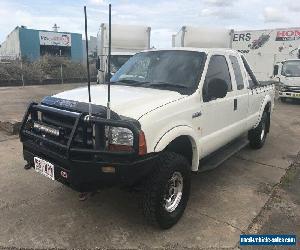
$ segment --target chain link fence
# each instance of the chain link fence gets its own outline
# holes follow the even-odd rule
[[[65,57],[49,56],[43,56],[40,60],[32,62],[23,58],[24,59],[1,57],[0,60],[0,86],[21,86],[32,85],[53,84],[72,83],[79,82],[83,82],[87,80],[87,75],[86,66],[80,63],[74,62]],[[95,63],[91,62],[90,68],[91,74],[91,81],[96,81],[97,72],[96,68]]]

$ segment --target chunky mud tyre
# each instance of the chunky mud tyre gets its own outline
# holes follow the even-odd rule
[[[262,115],[261,120],[259,124],[256,128],[249,131],[248,133],[248,137],[250,144],[250,146],[254,149],[258,149],[262,148],[265,142],[267,135],[268,131],[269,117],[268,113],[265,110]]]
[[[164,152],[155,163],[154,171],[150,177],[146,181],[143,196],[143,210],[146,220],[151,224],[159,227],[163,229],[167,229],[175,225],[182,215],[188,202],[190,192],[191,180],[191,173],[190,166],[187,160],[182,156],[172,152]]]

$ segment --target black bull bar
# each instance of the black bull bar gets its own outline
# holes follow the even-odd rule
[[[94,115],[87,117],[88,113],[76,111],[76,112],[61,109],[32,102],[28,107],[21,124],[20,131],[20,139],[23,145],[31,145],[35,144],[52,146],[60,150],[60,152],[65,152],[59,154],[60,158],[69,159],[71,154],[86,154],[95,156],[99,155],[104,156],[113,156],[115,155],[120,156],[137,157],[139,154],[139,135],[141,130],[136,125],[129,121],[118,119],[108,119],[99,117]],[[106,147],[97,148],[93,147],[93,148],[76,147],[74,144],[74,139],[79,127],[84,123],[88,123],[89,125],[115,127],[125,128],[130,130],[133,135],[133,143],[131,151],[111,151]],[[58,117],[71,119],[74,121],[69,138],[66,143],[59,142],[35,132],[32,128],[33,123],[44,123],[37,113],[39,113],[54,115]]]

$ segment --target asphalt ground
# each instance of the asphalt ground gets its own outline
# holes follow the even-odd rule
[[[300,235],[300,203],[299,199],[300,181],[299,164],[300,138],[300,104],[293,102],[284,103],[276,102],[271,124],[271,130],[264,147],[259,150],[253,150],[247,147],[225,162],[215,170],[204,173],[193,175],[191,196],[184,215],[176,226],[165,231],[147,225],[143,217],[139,201],[139,194],[113,188],[101,190],[98,194],[84,202],[78,201],[78,193],[73,191],[59,183],[46,178],[32,170],[24,171],[21,145],[17,137],[0,132],[0,248],[29,249],[47,249],[51,248],[68,249],[190,249],[239,249],[239,236],[243,233],[280,233]],[[10,100],[7,92],[0,91],[0,99],[2,103],[3,95]]]

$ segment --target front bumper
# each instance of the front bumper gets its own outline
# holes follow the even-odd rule
[[[300,92],[296,92],[284,91],[279,91],[279,97],[295,98],[300,99]]]
[[[280,84],[279,89],[279,97],[296,98],[300,98],[300,86],[291,86]]]
[[[53,164],[54,166],[54,175],[56,180],[68,186],[74,190],[81,192],[85,192],[94,191],[100,188],[111,186],[132,186],[136,184],[151,173],[155,164],[152,164],[158,156],[158,154],[150,154],[134,159],[119,161],[115,161],[113,158],[108,161],[82,161],[66,159],[52,153],[41,147],[39,147],[32,143],[23,143],[23,155],[25,160],[32,166],[34,166],[34,157],[36,156],[45,160]],[[102,167],[108,167],[106,166],[114,167],[115,171],[114,173],[103,172]]]
[[[20,138],[23,145],[23,152],[24,158],[32,167],[34,164],[34,156],[38,157],[47,161],[54,165],[54,175],[56,180],[70,187],[75,190],[82,192],[93,191],[102,187],[115,185],[130,186],[135,184],[145,177],[151,172],[154,165],[153,161],[158,157],[157,153],[141,155],[139,150],[140,146],[139,142],[141,129],[134,121],[122,119],[116,114],[110,119],[101,118],[102,107],[92,107],[97,113],[85,119],[87,114],[84,110],[82,103],[72,103],[72,110],[67,110],[63,107],[51,106],[43,105],[35,103],[30,104],[23,120],[20,130]],[[132,150],[127,152],[123,151],[111,151],[104,141],[108,139],[104,132],[105,126],[128,128],[133,134],[133,143]],[[42,125],[45,129],[37,129],[32,125],[37,123]],[[114,172],[107,172],[102,167],[109,167],[114,169]],[[98,142],[94,139],[95,142],[89,143],[93,138],[99,138]],[[60,104],[65,104],[65,100],[58,100]]]

